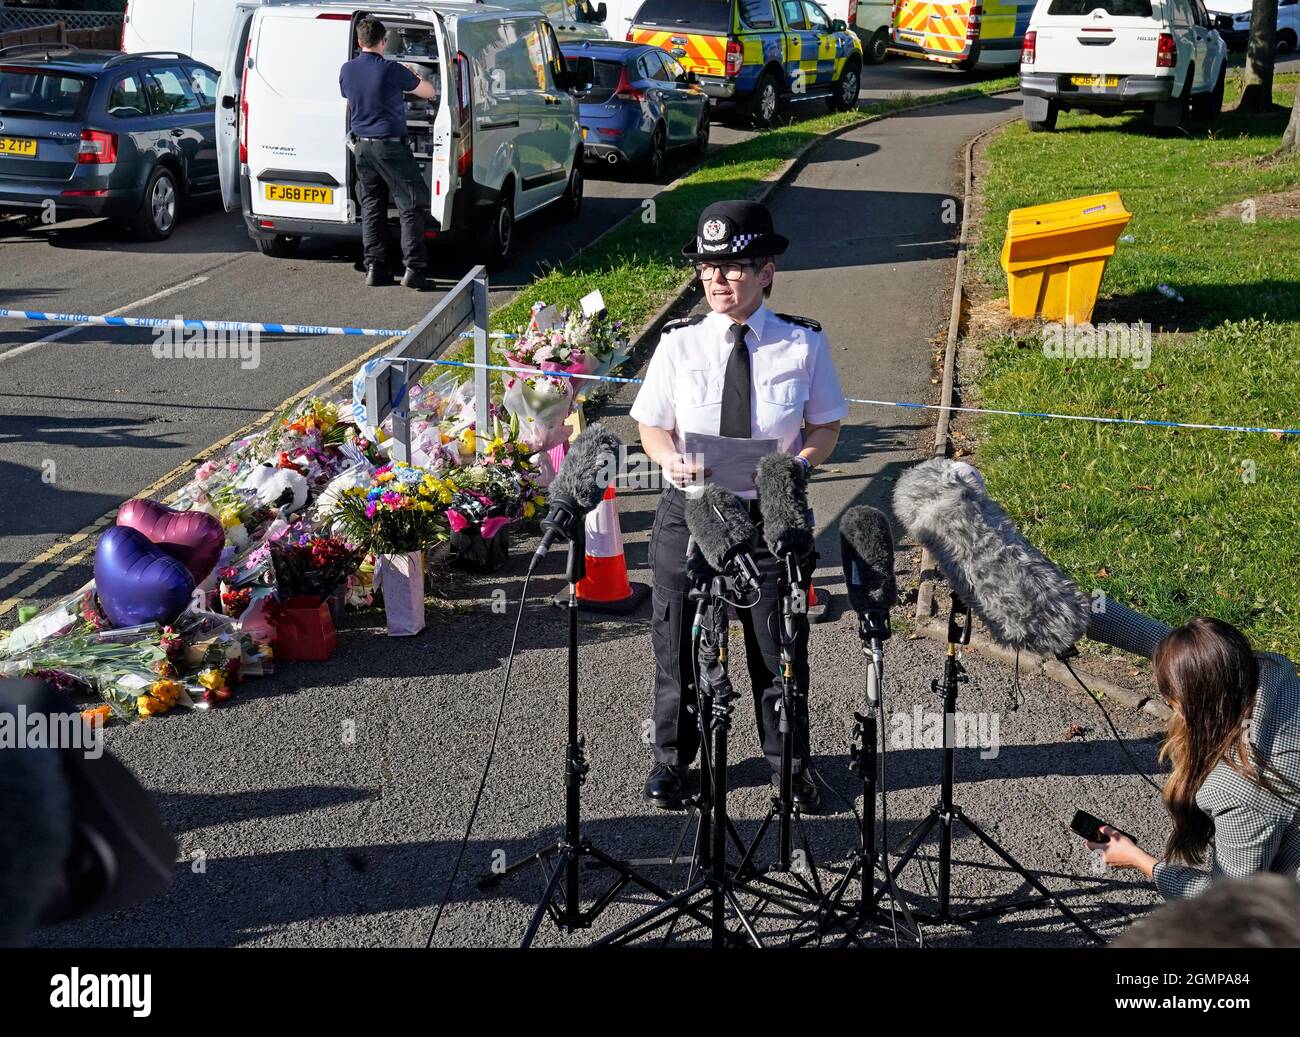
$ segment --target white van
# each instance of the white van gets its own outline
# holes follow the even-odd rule
[[[1200,118],[1214,118],[1222,108],[1225,79],[1226,45],[1213,27],[1202,0],[1038,0],[1023,44],[1020,79],[1025,121],[1032,132],[1054,131],[1059,111],[1075,109],[1112,113],[1136,109],[1147,109],[1156,128],[1171,129],[1180,126],[1186,113]]]
[[[246,7],[245,20],[231,28],[230,47],[243,49],[242,76],[226,74],[219,83],[222,183],[227,209],[241,208],[250,235],[264,255],[293,256],[304,236],[360,240],[361,226],[353,160],[348,145],[347,106],[338,89],[340,66],[356,55],[355,24],[366,14],[378,16],[389,30],[388,56],[416,67],[439,88],[437,102],[407,99],[409,142],[424,171],[431,201],[425,236],[432,240],[465,238],[476,256],[494,266],[506,262],[514,241],[516,220],[553,206],[564,216],[576,219],[582,203],[581,129],[571,91],[591,85],[590,58],[571,71],[564,62],[554,30],[543,16],[481,4],[438,0],[378,0],[362,9],[352,2],[330,1]]]
[[[611,35],[607,25],[609,10],[605,1],[593,5],[589,0],[493,0],[495,5],[513,10],[540,11],[552,25],[560,40],[610,39]]]
[[[889,54],[893,9],[893,0],[848,0],[846,15],[835,14],[831,17],[844,17],[847,23],[857,34],[862,41],[864,58],[868,63],[877,64],[884,62]],[[823,4],[829,15],[836,4]]]
[[[184,53],[220,71],[226,68],[226,45],[240,0],[128,0],[125,12],[121,50],[130,53],[157,51]]]

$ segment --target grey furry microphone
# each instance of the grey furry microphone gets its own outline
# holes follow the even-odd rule
[[[814,536],[808,520],[807,475],[804,467],[789,454],[774,453],[759,459],[755,480],[760,511],[762,517],[764,541],[773,555],[779,558],[792,554],[799,558],[807,556],[814,548]]]
[[[685,509],[687,527],[705,561],[717,572],[731,572],[741,586],[759,587],[759,571],[750,552],[758,532],[745,507],[735,495],[724,489],[710,485],[697,497],[687,499]]]
[[[916,465],[899,477],[894,496],[894,511],[906,530],[930,551],[959,598],[981,618],[997,641],[1014,648],[1054,657],[1068,652],[1087,629],[1091,614],[1088,598],[1052,562],[1026,541],[999,505],[986,494],[982,482],[969,466],[938,457]]]

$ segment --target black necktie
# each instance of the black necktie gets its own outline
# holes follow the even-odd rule
[[[725,438],[751,438],[751,361],[745,338],[750,329],[746,324],[733,324],[727,332],[733,344],[726,368],[721,407],[720,428],[719,434]]]

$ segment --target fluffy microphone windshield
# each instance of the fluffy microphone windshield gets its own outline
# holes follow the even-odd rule
[[[894,562],[894,546],[888,519],[880,510],[861,505],[847,509],[840,522],[841,554],[851,606],[859,613],[872,610],[891,609],[898,601]]]
[[[687,500],[685,507],[687,527],[704,558],[714,570],[722,571],[730,560],[738,554],[751,550],[756,533],[756,528],[747,511],[735,495],[724,489],[711,485],[705,487],[702,495]]]
[[[607,489],[616,479],[623,444],[620,439],[599,422],[591,425],[575,439],[548,490],[548,495],[552,500],[575,506],[582,513],[589,512],[599,504]]]
[[[801,557],[808,555],[813,549],[814,537],[808,522],[808,512],[805,468],[790,455],[779,452],[762,457],[758,464],[755,480],[763,523],[763,537],[771,553],[778,557],[791,553]]]
[[[1053,657],[1070,648],[1086,631],[1091,614],[1087,597],[1050,561],[1026,541],[996,502],[985,494],[982,481],[969,473],[974,470],[938,457],[911,468],[899,478],[894,495],[894,512],[911,535],[928,548],[958,596],[982,619],[999,643]]]

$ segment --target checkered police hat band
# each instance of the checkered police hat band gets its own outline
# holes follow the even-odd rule
[[[756,234],[739,234],[734,236],[728,241],[710,243],[705,241],[703,237],[697,237],[697,249],[703,253],[722,253],[737,252],[742,250],[762,235]]]

